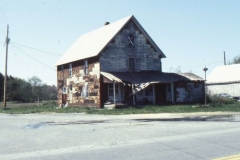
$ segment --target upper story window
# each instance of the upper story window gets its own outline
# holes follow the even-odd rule
[[[84,74],[87,75],[89,71],[88,70],[88,60],[84,60]]]
[[[134,71],[135,69],[135,59],[133,58],[129,58],[129,69],[130,71]]]
[[[129,46],[133,46],[134,44],[134,36],[131,34],[129,34],[128,37],[128,44]]]
[[[72,64],[70,62],[69,67],[69,75],[71,78],[72,74]]]
[[[64,70],[64,66],[62,64],[61,69],[62,73]]]

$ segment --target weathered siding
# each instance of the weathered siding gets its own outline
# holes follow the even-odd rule
[[[100,89],[99,91],[100,85],[100,66],[97,58],[90,58],[92,59],[88,59],[88,66],[89,74],[85,75],[84,72],[84,62],[83,60],[74,62],[72,64],[72,76],[69,75],[69,64],[65,64],[64,67],[63,65],[64,69],[62,72],[61,67],[62,66],[58,66],[57,76],[58,80],[58,104],[62,104],[62,88],[65,86],[67,90],[67,101],[69,105],[87,106],[91,106],[100,107]],[[88,90],[84,91],[85,87]]]
[[[204,93],[204,88],[203,90],[204,85],[203,83],[199,83],[195,82],[196,83],[175,83],[176,95],[176,102],[192,102],[201,101],[203,97]]]
[[[135,64],[135,71],[148,70],[154,71],[159,70],[160,70],[161,66],[159,65],[161,65],[158,53],[155,50],[150,44],[146,38],[138,29],[134,23],[130,22],[124,27],[124,29],[120,31],[102,52],[100,57],[101,71],[112,72],[110,71],[119,72],[125,72],[129,71],[129,58],[134,58]],[[128,35],[130,34],[134,35],[134,45],[132,46],[128,44]]]
[[[231,84],[215,84],[215,85],[213,84],[209,85],[211,84],[207,84],[207,89],[209,94],[215,94],[224,93],[228,93],[233,96],[240,96],[240,83],[233,83]]]

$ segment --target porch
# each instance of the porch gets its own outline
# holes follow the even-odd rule
[[[101,87],[101,98],[102,106],[105,104],[124,105],[134,105],[149,104],[162,104],[179,102],[186,101],[191,101],[194,97],[195,89],[198,93],[196,94],[203,96],[203,94],[199,94],[202,90],[200,85],[195,85],[199,88],[194,88],[188,84],[199,83],[203,83],[203,81],[199,76],[198,80],[195,76],[193,80],[193,78],[174,73],[147,72],[119,72],[113,73],[101,72],[101,81],[100,79]],[[179,85],[179,81],[183,83],[185,87],[180,92],[178,87],[184,87]]]

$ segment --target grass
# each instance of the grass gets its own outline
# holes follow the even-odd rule
[[[39,107],[37,103],[28,104],[20,103],[22,104],[12,103],[8,103],[6,109],[2,109],[4,108],[0,102],[0,113],[17,114],[43,113],[52,113],[50,112],[59,113],[78,113],[97,114],[112,115],[133,114],[140,114],[161,113],[183,113],[204,112],[215,112],[219,111],[224,112],[240,112],[240,103],[238,102],[231,104],[211,104],[207,106],[197,105],[183,105],[150,105],[142,106],[141,108],[131,107],[131,106],[126,108],[109,110],[105,109],[100,109],[85,107],[70,107],[58,109],[56,102],[52,101],[53,102],[47,102],[41,103]]]

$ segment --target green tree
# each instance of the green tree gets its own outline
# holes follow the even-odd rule
[[[0,101],[3,101],[3,97],[4,87],[4,77],[0,72]]]
[[[236,55],[238,56],[235,56],[232,60],[227,63],[229,64],[240,64],[240,55]]]
[[[8,76],[7,79],[8,79],[7,88],[7,101],[12,101],[29,102],[33,102],[37,100],[38,98],[41,100],[56,100],[57,98],[57,87],[53,85],[48,85],[41,82],[43,81],[39,78],[35,76],[34,76],[26,81],[23,79],[18,78],[10,76]],[[3,99],[4,81],[4,77],[0,72],[0,101],[4,100]]]
[[[22,79],[16,78],[11,78],[8,80],[7,87],[7,101],[15,101],[28,102],[32,102],[33,100],[31,86],[31,84]]]

